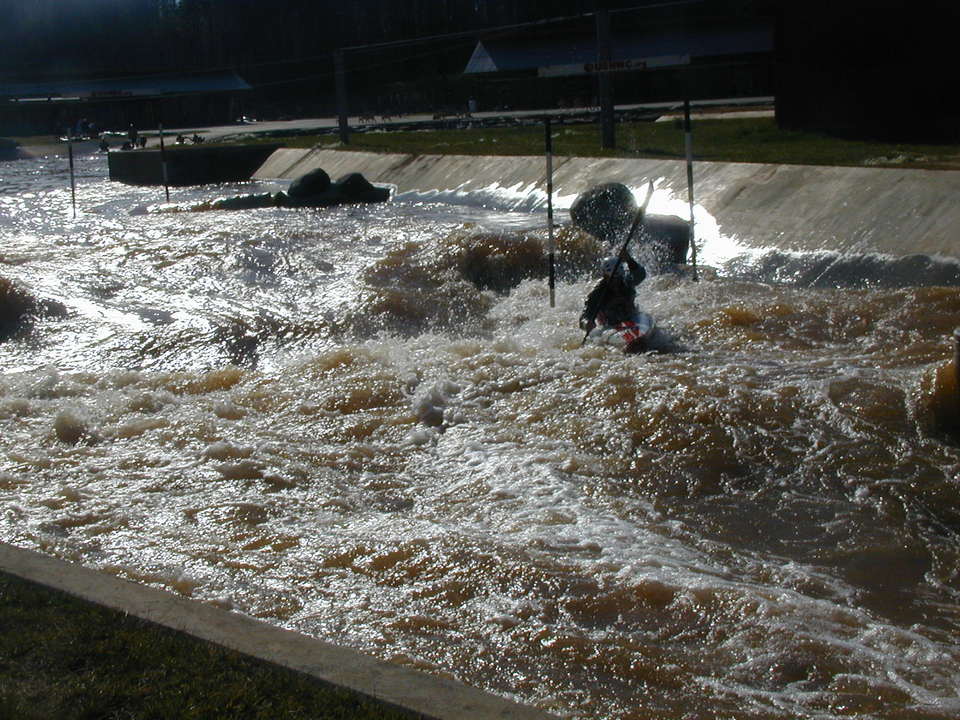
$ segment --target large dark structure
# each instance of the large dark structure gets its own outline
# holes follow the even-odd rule
[[[773,96],[774,15],[756,8],[746,12],[741,3],[703,1],[675,7],[654,6],[608,11],[606,24],[599,21],[597,13],[561,22],[525,27],[509,33],[495,32],[482,36],[463,72],[469,77],[487,80],[485,93],[509,105],[511,99],[546,107],[599,105],[603,78],[607,79],[617,104],[681,100]]]
[[[918,2],[899,0],[702,0],[686,3],[656,3],[609,11],[609,63],[604,63],[593,14],[569,22],[522,28],[510,33],[491,32],[482,36],[465,71],[468,76],[490,79],[485,92],[505,98],[518,95],[535,99],[545,106],[567,103],[597,104],[600,74],[609,69],[616,103],[774,95],[778,123],[785,128],[822,131],[853,138],[911,141],[953,142],[960,140],[960,98],[949,89],[953,41],[960,22],[960,3],[950,0]]]
[[[954,142],[960,140],[960,100],[952,87],[952,69],[956,67],[954,45],[960,21],[960,4],[952,0],[927,0],[923,2],[848,0],[809,0],[776,4],[776,114],[782,127],[821,130],[852,137],[910,141]]]
[[[161,77],[192,78],[211,68],[233,68],[251,84],[240,107],[238,93],[215,91],[199,95],[161,93],[163,116],[170,125],[220,124],[241,114],[270,119],[322,116],[336,111],[334,55],[341,57],[350,113],[392,115],[429,111],[557,108],[566,105],[594,106],[608,84],[616,104],[775,95],[778,120],[783,127],[821,130],[851,137],[951,141],[960,140],[960,102],[949,90],[953,40],[960,23],[960,3],[952,0],[535,0],[375,0],[334,4],[286,0],[268,3],[209,0],[35,0],[12,5],[0,50],[0,85],[76,78]],[[0,102],[0,134],[41,134],[57,131],[84,115],[99,125],[156,127],[158,104],[116,94],[86,101],[36,100],[22,103]],[[604,63],[599,20],[607,15],[610,61]]]
[[[106,80],[82,78],[35,82],[0,83],[0,134],[15,135],[48,134],[82,134],[76,126],[80,121],[99,130],[126,130],[131,123],[137,128],[156,127],[165,117],[176,119],[177,124],[226,124],[237,117],[240,97],[250,91],[250,86],[234,72],[220,72],[185,75],[153,75],[119,78]]]
[[[167,147],[163,153],[160,149],[145,149],[110,151],[108,157],[109,179],[135,185],[169,185],[180,186],[243,181],[248,180],[251,176],[280,145],[269,144],[232,145],[213,144]]]

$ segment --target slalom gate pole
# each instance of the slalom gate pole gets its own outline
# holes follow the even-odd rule
[[[955,390],[955,399],[958,415],[960,415],[960,327],[956,327],[953,331],[953,350]]]
[[[71,189],[72,213],[73,219],[76,219],[76,195],[75,180],[74,157],[72,142],[73,141],[68,139],[68,148],[69,166]]]
[[[698,281],[697,264],[697,249],[695,237],[694,210],[694,195],[692,149],[692,136],[690,112],[690,102],[687,98],[684,102],[684,117],[686,164],[688,188],[688,200],[690,217],[689,222],[689,232],[691,259],[693,270],[693,280]]]
[[[555,307],[555,248],[553,208],[552,198],[553,190],[553,168],[551,122],[550,117],[544,119],[545,133],[546,173],[547,187],[547,216],[548,238],[548,269],[549,301],[551,308]]]
[[[164,185],[166,201],[169,203],[170,199],[168,177],[168,171],[164,140],[164,134],[162,122],[158,124],[162,174],[162,180]]]

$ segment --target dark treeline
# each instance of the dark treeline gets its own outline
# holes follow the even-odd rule
[[[644,5],[644,0],[359,0],[350,1],[296,0],[5,0],[3,40],[0,46],[0,70],[7,76],[49,76],[159,72],[248,67],[263,63],[317,58],[337,48],[447,34],[592,12],[601,4],[612,9]]]
[[[599,2],[612,9],[637,6],[637,0],[360,0],[331,2],[320,0],[7,0],[0,52],[0,80],[9,83],[86,78],[189,74],[218,70],[234,70],[255,88],[242,100],[246,112],[278,115],[329,109],[333,83],[333,50],[468,32],[562,16],[575,16],[596,11]],[[457,81],[478,39],[472,36],[372,51],[348,52],[351,89],[358,111],[404,111],[411,104],[442,105],[449,102],[450,84]]]
[[[335,109],[333,51],[345,48],[352,113],[385,114],[464,108],[469,97],[485,108],[508,105],[592,101],[589,82],[518,83],[488,82],[462,74],[479,38],[503,27],[590,14],[601,8],[647,19],[665,11],[681,16],[704,6],[724,6],[726,12],[751,5],[757,0],[712,0],[666,4],[657,0],[336,0],[7,0],[0,0],[6,11],[0,46],[0,84],[76,79],[119,79],[132,76],[181,76],[213,71],[234,71],[254,89],[217,106],[197,100],[164,101],[171,122],[225,121],[224,112],[267,118],[331,112]],[[544,32],[569,30],[569,25],[548,23]],[[592,21],[588,16],[578,26],[589,33]],[[90,113],[104,115],[96,107]]]
[[[0,72],[9,80],[12,76],[25,77],[130,73],[147,73],[247,67],[263,63],[313,59],[339,48],[474,31],[553,18],[590,14],[602,7],[615,11],[636,8],[674,6],[666,12],[682,15],[698,5],[724,8],[723,12],[766,4],[758,0],[690,0],[667,3],[654,0],[352,0],[59,0],[0,0],[4,21],[0,51]]]
[[[595,11],[598,0],[558,0],[518,2],[514,0],[363,0],[330,2],[301,0],[5,0],[3,41],[0,45],[0,72],[8,81],[85,76],[109,77],[135,73],[145,74],[225,69],[279,76],[281,71],[258,70],[266,65],[302,62],[323,62],[334,49],[469,31]],[[611,8],[633,6],[638,2],[603,0]],[[467,39],[460,45],[473,49]]]

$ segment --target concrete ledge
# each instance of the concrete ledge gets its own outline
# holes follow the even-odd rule
[[[960,226],[960,171],[940,171],[737,163],[697,162],[694,166],[695,201],[717,220],[721,233],[749,246],[790,251],[831,251],[854,254],[883,253],[898,256],[920,254],[960,257],[956,228]],[[333,178],[347,172],[360,172],[371,182],[395,185],[398,191],[441,191],[476,192],[492,186],[518,189],[521,193],[546,192],[545,160],[541,157],[406,155],[314,149],[308,150],[283,149],[274,154],[253,174],[258,179],[292,178],[320,166]],[[674,160],[554,157],[554,197],[572,197],[597,183],[617,181],[639,189],[651,178],[685,204],[687,195],[686,162]]]
[[[0,543],[0,570],[81,598],[305,674],[425,718],[440,720],[547,720],[552,717],[540,711],[458,683],[378,660],[365,655],[175,595],[97,572],[35,552]]]

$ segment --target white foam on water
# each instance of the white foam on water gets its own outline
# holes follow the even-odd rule
[[[460,206],[438,205],[440,196],[402,197],[391,205],[295,212],[128,215],[150,193],[101,182],[98,211],[84,214],[81,231],[62,247],[62,211],[21,195],[17,221],[32,248],[2,272],[23,282],[63,276],[73,315],[42,321],[30,337],[0,344],[7,371],[0,378],[0,538],[84,564],[543,705],[571,717],[623,717],[648,704],[677,719],[688,714],[691,689],[714,714],[783,718],[839,718],[839,702],[886,702],[874,712],[954,712],[960,662],[949,574],[955,550],[895,495],[951,477],[957,449],[923,436],[902,406],[918,393],[919,375],[945,358],[934,329],[918,324],[911,356],[888,356],[883,334],[921,295],[817,290],[734,280],[653,276],[639,287],[638,302],[654,315],[672,351],[627,357],[608,347],[582,346],[577,321],[591,278],[561,278],[552,308],[544,279],[525,279],[503,293],[477,291],[462,275],[464,225],[543,224],[543,198],[523,185],[462,194]],[[351,331],[350,315],[385,311],[403,286],[402,312],[427,315],[454,294],[451,319],[416,330]],[[907,572],[913,556],[932,559],[926,574],[879,591],[848,571],[882,549]],[[745,251],[696,207],[701,263],[721,266]],[[649,211],[686,217],[687,203],[657,186]],[[452,253],[439,280],[432,260],[406,247]],[[926,307],[953,302],[947,289],[922,296]],[[0,252],[15,251],[22,236],[3,229]],[[203,200],[204,189],[190,189],[185,202]],[[459,315],[473,317],[469,333],[460,331]]]

